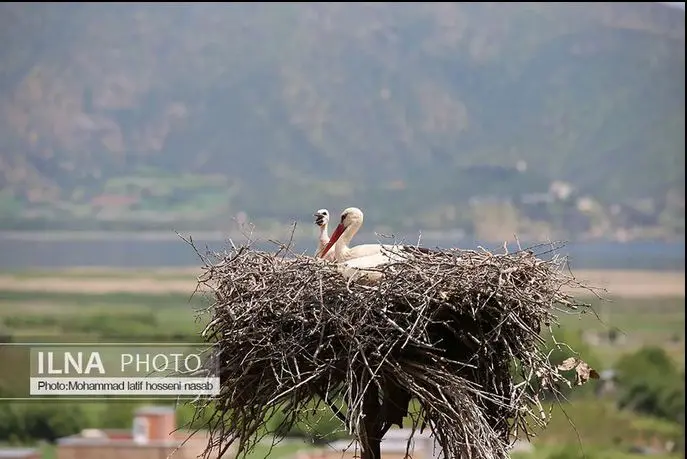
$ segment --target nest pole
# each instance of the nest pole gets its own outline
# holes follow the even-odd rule
[[[362,447],[361,459],[381,459],[381,448],[382,432],[380,420],[380,410],[378,389],[375,383],[371,383],[368,389],[363,396],[363,429],[361,441]]]

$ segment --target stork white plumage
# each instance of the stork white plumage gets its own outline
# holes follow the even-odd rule
[[[334,259],[339,264],[341,273],[347,278],[354,276],[359,277],[365,277],[367,281],[377,282],[381,277],[381,271],[371,269],[392,262],[407,259],[410,254],[401,252],[409,252],[410,247],[397,245],[365,244],[352,247],[347,246],[363,224],[364,217],[363,213],[359,208],[351,207],[344,210],[341,215],[341,220],[322,252],[320,256],[325,257],[331,253],[331,248],[334,247]]]
[[[321,252],[321,256],[325,257],[334,246],[335,261],[340,262],[345,262],[352,259],[371,256],[381,254],[382,250],[382,245],[378,244],[363,244],[351,248],[348,245],[352,239],[362,226],[364,219],[364,214],[359,208],[353,207],[349,207],[342,212],[340,222],[334,231],[328,243]],[[389,249],[394,246],[388,246]]]
[[[318,245],[316,255],[322,254],[324,249],[330,240],[328,232],[329,213],[327,209],[318,209],[313,215],[315,218],[315,223],[320,229],[318,240]],[[321,257],[331,262],[335,260],[335,256],[334,252],[329,252]]]

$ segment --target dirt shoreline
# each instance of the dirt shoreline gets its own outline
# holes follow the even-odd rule
[[[0,274],[0,291],[79,293],[95,294],[118,293],[158,294],[171,293],[192,293],[196,286],[196,276],[201,272],[196,268],[170,268],[148,269],[139,273],[135,271],[110,268],[85,268],[64,270],[65,275],[61,277],[59,271],[34,277]],[[577,280],[589,286],[606,289],[605,296],[639,298],[646,297],[685,297],[685,271],[594,270],[579,270],[573,273]],[[582,290],[572,290],[577,296],[590,294]],[[108,272],[112,274],[112,278],[107,277]],[[103,274],[96,277],[91,277],[95,274]],[[168,276],[179,276],[172,279]],[[79,272],[84,277],[78,277]]]

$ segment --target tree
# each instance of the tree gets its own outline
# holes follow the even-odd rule
[[[684,387],[685,381],[684,372],[680,372],[668,354],[660,347],[644,347],[634,353],[624,356],[616,365],[618,384],[620,391],[618,402],[621,408],[626,408],[678,422],[684,423],[685,398]]]

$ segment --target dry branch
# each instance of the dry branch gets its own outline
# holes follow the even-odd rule
[[[363,448],[363,457],[378,457],[379,440],[392,425],[399,425],[410,416],[413,429],[428,426],[442,447],[444,458],[507,458],[510,445],[518,432],[531,433],[532,422],[542,426],[547,419],[539,401],[544,390],[554,390],[567,381],[541,350],[540,328],[556,323],[555,309],[581,312],[589,306],[577,303],[564,288],[577,283],[565,270],[565,258],[541,259],[530,250],[499,254],[483,250],[450,250],[412,253],[406,260],[384,266],[382,280],[372,287],[345,279],[332,264],[303,255],[285,256],[285,246],[275,254],[232,245],[231,251],[208,258],[199,283],[212,289],[215,301],[207,312],[212,316],[203,336],[220,350],[222,393],[213,401],[216,411],[208,426],[212,440],[206,453],[234,445],[240,455],[248,452],[265,431],[266,422],[278,409],[285,413],[283,433],[315,405],[329,407]],[[410,399],[416,399],[421,412],[408,414]]]

